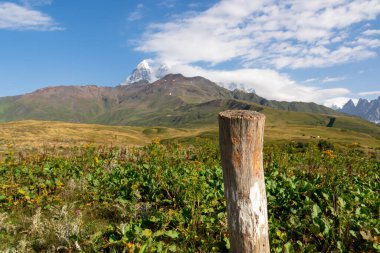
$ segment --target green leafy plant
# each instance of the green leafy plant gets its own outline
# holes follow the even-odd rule
[[[205,139],[199,139],[191,145],[169,142],[163,145],[156,139],[149,145],[139,148],[128,148],[83,146],[62,150],[46,150],[41,153],[28,153],[18,156],[10,148],[1,159],[0,172],[0,251],[34,251],[135,252],[228,252],[229,247],[222,173],[217,145]],[[266,180],[271,251],[279,252],[378,252],[380,247],[379,189],[380,177],[380,164],[378,160],[368,157],[360,146],[343,148],[310,142],[267,146],[264,150],[264,163]]]

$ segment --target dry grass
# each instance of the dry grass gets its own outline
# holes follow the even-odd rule
[[[348,144],[357,143],[365,147],[380,147],[380,140],[372,136],[367,134],[354,131],[347,130],[343,130],[339,128],[330,128],[319,126],[286,125],[285,125],[280,126],[267,126],[265,129],[265,139],[267,142],[288,141],[306,141],[323,139],[334,143],[346,145]]]
[[[163,139],[177,137],[195,136],[202,131],[195,129],[188,130],[184,129],[162,128],[155,128],[123,126],[109,126],[90,124],[84,124],[44,121],[30,121],[20,121],[0,124],[0,149],[5,150],[7,145],[11,145],[18,150],[41,149],[45,147],[50,147],[65,148],[71,146],[78,146],[88,144],[114,146],[142,146],[150,142],[156,138]]]
[[[64,148],[89,144],[94,145],[117,146],[121,147],[134,146],[142,146],[152,142],[153,139],[189,138],[198,136],[204,133],[211,133],[217,140],[217,133],[218,129],[216,125],[206,126],[199,128],[185,129],[161,127],[107,126],[103,125],[70,123],[46,121],[20,121],[0,124],[0,152],[7,149],[7,145],[11,145],[13,149],[25,151],[37,149],[41,150],[47,147]],[[320,126],[278,123],[280,124],[275,124],[269,119],[266,125],[265,132],[265,143],[293,141],[306,141],[323,139],[335,143],[345,145],[349,145],[353,143],[359,143],[362,147],[373,148],[380,148],[380,139],[374,137],[368,134],[356,131],[343,129],[335,127],[331,128]]]
[[[24,216],[21,218],[25,221],[20,223],[18,227],[12,225],[6,213],[0,215],[0,222],[1,220],[0,230],[2,229],[9,234],[13,234],[17,238],[17,242],[13,246],[4,248],[0,247],[1,252],[39,252],[39,249],[48,249],[48,252],[55,252],[60,251],[69,252],[75,249],[80,252],[80,247],[75,239],[79,239],[84,228],[83,223],[84,223],[82,215],[75,206],[75,202],[58,207],[54,207],[48,212],[42,212],[40,207],[36,209],[34,214],[30,217]]]

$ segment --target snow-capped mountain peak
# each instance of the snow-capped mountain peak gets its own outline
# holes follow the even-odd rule
[[[145,59],[140,62],[128,77],[121,85],[126,85],[135,83],[141,81],[145,81],[151,83],[157,80],[162,78],[168,74],[174,74],[181,73],[181,68],[176,65],[168,65],[167,63],[150,59]],[[256,93],[253,86],[238,82],[228,82],[230,81],[223,82],[219,81],[221,82],[217,82],[218,85],[232,91],[236,89],[249,93]],[[187,75],[186,73],[182,73],[183,74]]]
[[[151,60],[145,59],[143,60],[137,65],[136,69],[141,70],[146,70],[151,69],[149,65],[149,61]]]
[[[152,78],[151,75],[151,68],[149,64],[149,60],[145,59],[146,60],[141,61],[132,72],[131,74],[126,80],[123,84],[130,84],[145,80],[146,81],[150,82]]]
[[[146,81],[150,83],[157,80],[162,78],[164,76],[169,73],[169,66],[164,63],[158,63],[150,59],[145,59],[140,62],[132,72],[130,76],[127,77],[126,81],[121,84],[121,85],[132,84],[141,81]]]

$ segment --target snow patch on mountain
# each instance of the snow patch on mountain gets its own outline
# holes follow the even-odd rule
[[[337,105],[334,104],[329,107],[334,110],[338,110],[342,108]]]
[[[154,61],[151,59],[145,59],[140,62],[132,72],[121,85],[133,84],[134,83],[141,81],[146,81],[150,83],[162,78],[164,76],[169,73],[169,67],[167,64],[163,63],[158,63]]]
[[[256,93],[255,89],[246,85],[242,83],[230,82],[232,83],[218,82],[220,83],[216,83],[220,86],[232,91],[237,89],[243,91],[247,93]]]

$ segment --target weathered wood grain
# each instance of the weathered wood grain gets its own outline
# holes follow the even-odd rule
[[[240,110],[223,111],[219,115],[219,136],[220,148],[223,171],[225,197],[227,202],[228,226],[230,239],[231,251],[237,253],[256,252],[265,253],[270,251],[268,232],[267,203],[264,178],[262,149],[264,132],[265,116],[257,112]]]

